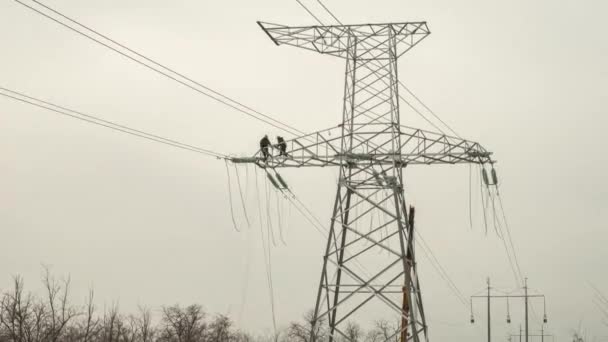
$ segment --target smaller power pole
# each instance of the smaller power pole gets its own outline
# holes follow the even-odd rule
[[[488,276],[487,281],[487,326],[488,338],[488,342],[491,342],[491,305],[490,307],[491,300],[491,296],[490,292],[491,290],[490,283],[490,279]]]
[[[529,342],[529,328],[528,309],[528,291],[527,282],[527,278],[526,276],[524,285],[525,299],[525,333],[526,339],[525,337],[525,342]]]
[[[545,337],[544,332],[544,325],[541,325],[541,342],[544,342],[544,335]]]
[[[525,294],[521,295],[508,294],[504,295],[492,295],[491,292],[490,279],[488,276],[487,281],[487,295],[475,295],[471,296],[471,323],[474,323],[473,311],[473,307],[472,303],[474,298],[483,298],[487,299],[487,320],[488,342],[491,342],[491,298],[505,298],[507,301],[511,298],[523,298],[525,306],[525,335],[520,330],[520,342],[521,342],[521,336],[525,336],[525,341],[523,342],[529,342],[529,298],[543,298],[543,323],[547,323],[546,313],[545,296],[541,294],[537,295],[529,295],[528,293],[527,278],[525,278],[524,286],[523,288]],[[510,317],[508,312],[507,315],[507,323],[510,323]]]

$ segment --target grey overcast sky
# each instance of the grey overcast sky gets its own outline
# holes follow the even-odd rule
[[[432,34],[399,61],[400,79],[464,137],[480,142],[496,155],[502,195],[520,262],[531,288],[547,295],[548,329],[565,341],[580,322],[590,335],[606,341],[608,331],[592,301],[591,283],[608,293],[606,231],[608,191],[605,131],[607,127],[608,43],[605,24],[608,2],[600,0],[487,0],[367,1],[325,0],[326,5],[345,23],[427,20]],[[123,311],[130,312],[140,303],[159,309],[162,304],[202,303],[208,312],[228,313],[243,328],[260,333],[272,328],[258,230],[244,227],[242,214],[236,216],[243,233],[233,231],[230,216],[225,168],[222,161],[117,133],[0,97],[0,288],[10,287],[11,275],[22,274],[31,290],[38,291],[42,264],[50,265],[55,273],[72,275],[74,302],[81,302],[90,286],[94,287],[100,305],[119,301]],[[311,25],[315,22],[294,0],[216,1],[107,0],[103,1],[48,0],[44,2],[149,56],[209,86],[308,132],[336,125],[340,119],[344,61],[289,47],[276,47],[256,25],[257,20],[294,25]],[[247,155],[254,152],[260,135],[281,133],[160,76],[41,17],[11,0],[0,2],[0,85],[147,131],[228,154]],[[483,288],[488,275],[497,288],[511,289],[516,286],[500,239],[484,232],[478,195],[473,197],[474,228],[470,230],[468,216],[468,166],[428,167],[410,167],[406,173],[407,199],[417,207],[417,226],[461,291],[468,296]],[[313,306],[325,240],[284,203],[286,245],[272,248],[278,322],[284,326]],[[423,257],[419,265],[432,340],[472,341],[484,339],[484,305],[476,303],[477,325],[468,324],[470,310],[459,302]],[[282,173],[315,215],[328,222],[335,188],[334,170],[293,170]],[[494,337],[500,341],[522,321],[522,305],[512,302],[512,326],[505,324],[505,303],[494,305]],[[402,109],[403,124],[428,128],[413,112]],[[314,0],[304,1],[327,22],[331,21]],[[254,193],[254,169],[248,169],[248,197]],[[533,301],[535,312],[542,316],[542,303]],[[531,329],[540,329],[536,318]]]

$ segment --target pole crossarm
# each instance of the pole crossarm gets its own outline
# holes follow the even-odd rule
[[[409,50],[430,34],[426,22],[411,22],[376,24],[343,25],[327,26],[299,26],[291,27],[272,23],[258,22],[258,24],[276,45],[291,45],[324,54],[332,55],[342,58],[347,58],[349,53],[349,44],[353,44],[351,38],[356,38],[357,44],[366,49],[366,54],[357,57],[361,60],[376,60],[388,58],[381,42],[390,36],[395,38],[399,46],[395,54],[397,58]]]
[[[282,155],[279,146],[274,145],[268,158],[264,160],[262,151],[258,150],[253,157],[240,158],[236,157],[229,159],[235,163],[253,163],[261,167],[276,168],[320,167],[350,165],[355,166],[365,166],[370,164],[381,165],[391,165],[396,164],[402,166],[413,165],[456,164],[483,164],[496,162],[491,158],[492,154],[477,142],[405,126],[398,127],[401,137],[401,153],[393,153],[389,148],[388,143],[382,146],[384,139],[388,142],[393,138],[392,131],[379,126],[368,125],[353,135],[354,147],[351,151],[345,153],[341,152],[341,127],[339,126],[309,134],[286,141],[286,155]]]
[[[524,298],[528,297],[529,298],[540,297],[545,298],[545,296],[543,295],[527,295],[529,296],[521,295],[492,295],[489,297],[494,298]],[[486,298],[489,296],[485,295],[473,295],[475,296],[471,296],[471,298]]]

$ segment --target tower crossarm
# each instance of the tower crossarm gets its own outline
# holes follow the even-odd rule
[[[492,153],[476,142],[442,134],[404,126],[399,127],[401,146],[392,146],[392,129],[374,129],[373,125],[362,126],[352,134],[353,146],[346,152],[342,152],[341,139],[342,127],[338,126],[299,137],[286,141],[285,152],[283,154],[279,145],[274,145],[269,148],[269,156],[265,159],[260,148],[252,157],[235,157],[230,160],[235,163],[252,163],[262,167],[276,168],[323,167],[350,165],[354,167],[373,164],[380,165],[401,165],[470,164],[483,164],[496,162],[492,159]],[[393,153],[398,149],[402,153]]]
[[[360,60],[375,60],[387,58],[384,42],[391,37],[398,47],[395,57],[399,57],[425,38],[430,32],[425,22],[410,22],[375,24],[316,26],[301,26],[291,27],[272,23],[258,22],[260,26],[276,45],[290,45],[321,53],[344,58],[348,57],[350,47],[357,45],[361,50],[365,49],[366,53],[356,57]]]

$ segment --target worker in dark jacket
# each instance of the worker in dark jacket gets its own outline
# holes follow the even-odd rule
[[[287,156],[286,149],[287,149],[287,145],[283,137],[279,136],[277,136],[277,146],[280,152],[280,156]]]
[[[270,140],[269,140],[267,135],[265,135],[260,141],[260,148],[265,162],[268,158],[269,154],[269,148],[271,144]]]

